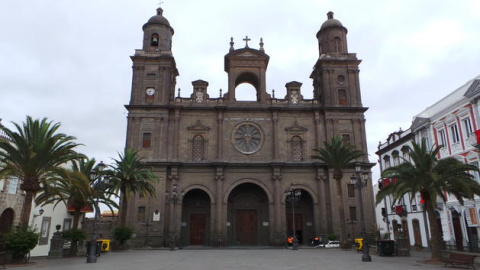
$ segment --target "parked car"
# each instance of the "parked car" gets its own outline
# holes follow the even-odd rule
[[[323,246],[326,248],[336,248],[340,247],[340,245],[339,241],[329,241]]]

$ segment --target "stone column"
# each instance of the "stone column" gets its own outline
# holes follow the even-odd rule
[[[316,234],[323,233],[329,233],[328,227],[327,209],[326,205],[327,203],[325,196],[325,185],[326,177],[323,173],[323,169],[318,167],[317,168],[317,176],[316,176],[318,192],[317,191],[318,197],[318,212],[314,213],[315,222],[316,226]]]
[[[223,195],[223,183],[224,179],[223,172],[223,168],[217,168],[217,174],[215,177],[216,188],[215,199],[215,227],[212,242],[215,247],[220,247],[224,246],[225,239],[223,233],[223,206],[222,208],[223,202],[222,203]]]
[[[278,137],[277,133],[278,125],[278,112],[276,111],[272,111],[272,133],[273,151],[273,160],[278,160]]]
[[[274,226],[273,243],[276,245],[281,245],[285,244],[285,228],[282,228],[282,215],[286,208],[282,208],[283,191],[281,187],[281,182],[283,177],[280,173],[280,167],[274,167],[274,174],[272,177],[274,184]]]
[[[219,160],[223,160],[223,145],[224,141],[223,138],[223,125],[224,115],[223,110],[218,110],[217,115],[217,127],[218,125],[217,132],[217,139],[216,144],[217,142],[217,148],[216,159]]]
[[[178,155],[180,143],[179,145],[179,141],[180,133],[179,135],[180,116],[180,109],[175,109],[174,124],[174,128],[173,147],[174,147],[173,152],[173,158],[174,160],[178,160],[179,156]]]

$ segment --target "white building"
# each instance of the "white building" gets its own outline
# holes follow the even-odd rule
[[[72,227],[73,217],[67,210],[66,204],[60,203],[54,208],[53,204],[43,206],[39,206],[33,205],[31,214],[30,223],[31,226],[37,229],[40,237],[37,246],[30,252],[32,256],[47,256],[50,249],[50,241],[53,235],[53,233],[57,231],[55,226],[60,225],[60,231],[67,230]]]
[[[462,162],[478,166],[479,161],[477,137],[475,135],[480,122],[479,104],[480,90],[480,76],[477,76],[442,99],[415,116],[411,127],[405,132],[401,131],[390,134],[386,142],[379,144],[377,153],[381,170],[398,164],[398,156],[405,153],[401,150],[406,148],[412,139],[419,143],[424,137],[429,145],[444,145],[437,158],[455,157]],[[449,196],[445,203],[438,197],[437,220],[441,226],[444,240],[450,249],[479,251],[478,237],[480,198],[470,201],[466,201],[463,207],[455,197]],[[402,229],[406,231],[411,245],[418,245],[427,246],[429,235],[429,225],[421,206],[421,199],[418,194],[414,199],[406,197],[395,205],[392,205],[388,198],[377,207],[386,209],[377,216],[377,223],[384,227],[385,231],[395,233],[398,229],[398,224],[402,224]],[[388,179],[382,180],[386,183],[393,180]],[[480,181],[479,175],[475,174],[476,179]]]

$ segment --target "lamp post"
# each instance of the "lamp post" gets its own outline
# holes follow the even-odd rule
[[[355,163],[355,169],[356,175],[351,177],[351,183],[355,185],[359,192],[360,215],[361,227],[361,233],[363,240],[363,247],[362,262],[371,262],[371,257],[369,253],[369,248],[368,243],[366,240],[366,233],[364,213],[363,198],[362,190],[365,185],[366,187],[368,180],[368,174],[366,173],[363,174],[363,178],[362,180],[361,173],[362,168],[360,163]]]
[[[299,201],[300,199],[301,193],[301,189],[294,189],[294,185],[295,184],[291,183],[289,188],[285,191],[286,201],[291,203],[292,207],[292,227],[293,231],[292,235],[293,239],[292,247],[293,251],[298,249],[298,242],[299,242],[296,235],[295,218],[295,203]]]
[[[92,170],[90,174],[90,179],[93,183],[93,187],[96,191],[96,200],[94,205],[95,209],[94,221],[93,228],[93,234],[91,240],[88,244],[89,248],[88,249],[89,253],[87,257],[87,263],[97,263],[97,237],[98,231],[97,227],[99,212],[99,195],[101,191],[105,189],[110,177],[103,175],[102,171],[107,167],[102,161],[97,165],[96,170]]]
[[[170,246],[170,250],[175,252],[176,248],[176,205],[181,202],[184,196],[184,191],[182,190],[180,194],[178,194],[177,189],[177,185],[176,182],[173,186],[170,197],[170,192],[167,190],[165,194],[166,196],[166,201],[171,204],[173,205],[173,212],[172,216],[173,220],[173,225],[172,236]]]

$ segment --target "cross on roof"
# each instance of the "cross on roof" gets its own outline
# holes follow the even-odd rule
[[[244,46],[248,48],[248,41],[252,40],[247,37],[249,36],[247,36],[243,39],[246,43],[246,46]]]

